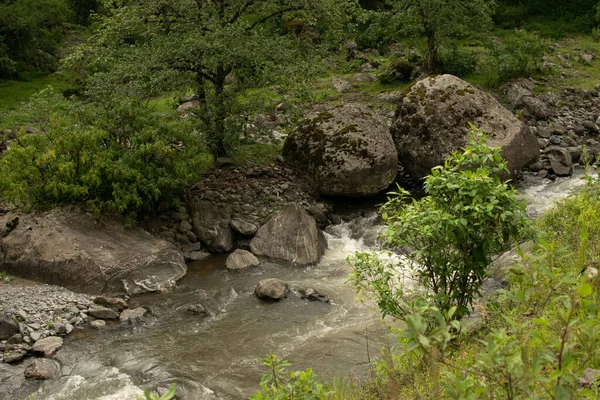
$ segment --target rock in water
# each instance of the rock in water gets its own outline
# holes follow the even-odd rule
[[[58,208],[48,212],[37,212],[19,215],[21,223],[9,234],[0,240],[0,263],[4,269],[16,275],[66,287],[72,290],[88,293],[133,294],[160,290],[173,285],[188,272],[181,252],[170,243],[156,238],[139,227],[126,229],[121,221],[117,219],[105,218],[100,226],[93,215],[71,208]],[[14,213],[0,214],[0,227],[14,218]]]
[[[260,265],[259,261],[252,253],[245,250],[238,249],[228,256],[226,263],[226,267],[231,270],[239,269],[243,269],[251,267]]]
[[[142,307],[137,307],[139,308],[131,309],[127,309],[122,312],[119,318],[122,323],[125,322],[130,322],[135,323],[140,321],[148,311],[146,309]]]
[[[545,152],[550,162],[551,167],[554,173],[558,176],[569,176],[573,174],[573,169],[572,156],[568,150],[560,147],[553,146],[546,149]]]
[[[324,195],[357,197],[374,195],[386,189],[395,179],[398,166],[397,154],[385,119],[372,110],[357,104],[346,104],[340,107],[308,117],[288,136],[284,145],[283,154],[286,160],[304,169],[315,183],[318,191]]]
[[[106,307],[95,305],[88,310],[88,314],[93,317],[98,319],[109,320],[115,319],[119,318],[119,313],[113,310]]]
[[[400,101],[391,130],[398,153],[399,160],[408,174],[414,179],[420,179],[430,174],[432,168],[443,163],[445,158],[454,150],[458,150],[465,145],[470,122],[482,130],[489,137],[488,144],[501,148],[501,154],[508,163],[508,167],[511,174],[517,173],[523,168],[537,160],[540,152],[536,138],[525,124],[515,118],[513,114],[489,94],[477,89],[468,83],[452,75],[440,75],[426,78],[416,83],[407,90]]]
[[[280,300],[286,298],[290,290],[288,284],[280,279],[271,278],[264,280],[260,281],[257,285],[254,292],[257,297],[264,300]]]
[[[206,201],[200,201],[194,205],[194,210],[192,218],[194,231],[200,240],[210,251],[219,252],[225,252],[230,251],[233,247],[233,237],[230,225],[230,217],[221,211],[216,209],[212,204]]]
[[[277,213],[264,225],[258,231],[250,243],[250,248],[253,254],[279,260],[290,262],[295,265],[312,265],[317,263],[327,247],[325,238],[322,232],[318,227],[314,218],[310,216],[298,204],[289,204]]]
[[[30,364],[27,367],[24,372],[26,378],[41,380],[45,380],[52,379],[58,376],[60,372],[60,366],[58,362],[52,359],[44,358],[40,358],[35,360]]]

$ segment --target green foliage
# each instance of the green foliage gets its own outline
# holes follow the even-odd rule
[[[153,114],[140,104],[126,100],[116,101],[105,108],[100,104],[72,104],[50,88],[31,98],[32,102],[19,115],[38,128],[39,132],[30,133],[22,129],[0,160],[0,190],[8,200],[26,207],[47,208],[57,205],[86,203],[98,210],[126,215],[130,221],[150,215],[177,202],[181,190],[198,179],[203,170],[210,163],[210,157],[202,151],[203,146],[198,136],[191,133],[192,127],[172,118]]]
[[[71,14],[66,0],[17,0],[0,2],[0,78],[29,78],[35,73],[51,71],[56,67],[56,53],[64,36],[64,23],[69,21]]]
[[[449,38],[454,38],[463,36],[470,32],[485,30],[491,25],[491,17],[496,3],[492,0],[474,0],[467,3],[460,0],[391,0],[397,22],[402,28],[403,33],[423,36],[427,39],[428,58],[427,67],[429,71],[438,71],[438,54],[440,43]]]
[[[383,315],[390,315],[404,320],[414,307],[410,305],[413,298],[422,296],[421,289],[410,288],[404,277],[414,278],[427,291],[423,294],[442,311],[456,305],[458,318],[466,315],[482,284],[492,257],[510,248],[525,235],[527,221],[523,207],[517,202],[515,190],[499,177],[509,173],[499,151],[486,145],[486,137],[473,130],[463,154],[454,153],[446,159],[444,166],[435,167],[425,181],[426,198],[410,201],[408,192],[401,189],[382,206],[381,213],[386,226],[383,236],[388,246],[406,259],[386,261],[373,254],[357,254],[353,262],[355,270],[351,279],[358,290],[374,294]]]
[[[319,42],[329,47],[341,33],[347,10],[352,8],[353,1],[313,0],[289,1],[262,1],[226,0],[218,2],[186,0],[169,1],[159,0],[146,1],[136,0],[125,2],[104,1],[105,13],[100,18],[89,41],[78,49],[68,60],[69,67],[78,72],[85,81],[89,96],[106,100],[117,94],[143,99],[156,96],[166,90],[193,88],[200,99],[197,126],[204,134],[212,152],[217,156],[229,153],[228,143],[236,140],[240,125],[239,112],[238,94],[245,86],[306,80],[308,70],[298,66],[308,64],[318,65],[315,58],[324,49]],[[318,29],[323,25],[329,26],[325,32]]]
[[[475,67],[478,61],[474,51],[466,47],[460,47],[455,44],[450,45],[439,50],[440,70],[445,73],[451,74],[460,77],[464,77],[475,71]]]
[[[262,377],[260,385],[262,390],[250,396],[250,400],[274,400],[278,399],[283,400],[321,400],[333,394],[324,384],[320,382],[316,374],[309,368],[303,371],[288,371],[287,369],[292,363],[286,360],[281,360],[271,352],[267,357],[261,360],[269,371]]]
[[[0,283],[9,284],[12,282],[12,278],[8,277],[6,271],[0,271]]]
[[[140,400],[170,400],[174,398],[176,393],[176,385],[172,384],[169,388],[163,395],[159,396],[153,392],[148,390],[144,392],[144,397],[139,397]]]
[[[512,79],[528,75],[533,73],[540,67],[543,57],[547,51],[547,46],[536,34],[530,33],[524,30],[515,30],[512,34],[505,37],[500,43],[493,41],[488,44],[489,55],[484,61],[483,71],[487,86],[496,87]]]
[[[405,58],[396,58],[387,63],[385,66],[383,66],[377,76],[379,81],[384,84],[388,84],[396,82],[406,82],[410,81],[413,70],[414,72],[415,66]]]

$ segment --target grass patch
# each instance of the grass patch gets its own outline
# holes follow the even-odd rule
[[[28,101],[31,96],[49,86],[60,92],[72,90],[75,86],[73,82],[59,75],[54,74],[46,76],[38,77],[28,81],[0,80],[0,112],[3,112],[15,109],[20,105]]]

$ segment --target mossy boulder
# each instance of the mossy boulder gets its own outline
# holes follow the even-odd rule
[[[488,144],[501,148],[501,154],[507,162],[511,174],[517,174],[521,169],[534,162],[540,157],[540,151],[536,139],[527,126],[517,118],[491,95],[454,76],[448,74],[429,77],[417,82],[406,90],[399,103],[391,130],[398,154],[399,161],[410,176],[415,179],[420,179],[428,175],[433,167],[443,164],[444,159],[453,151],[458,150],[465,146],[470,123],[483,130],[489,138]]]
[[[387,123],[384,118],[366,107],[355,104],[346,104],[340,107],[311,115],[300,124],[288,137],[284,145],[283,154],[285,159],[303,169],[314,182],[318,191],[323,195],[354,197],[361,197],[374,195],[386,189],[395,180],[398,163],[397,156]]]

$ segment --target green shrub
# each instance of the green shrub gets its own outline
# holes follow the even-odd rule
[[[523,207],[517,202],[515,190],[499,177],[509,173],[498,149],[487,147],[485,135],[472,130],[468,145],[462,154],[454,153],[447,158],[443,166],[433,167],[431,175],[425,178],[425,192],[427,196],[418,200],[409,201],[409,193],[400,188],[381,208],[381,214],[386,226],[383,236],[388,246],[406,258],[404,262],[385,261],[373,254],[358,253],[352,261],[355,269],[351,280],[358,290],[373,293],[383,314],[403,319],[415,308],[411,298],[424,296],[441,310],[446,310],[453,306],[458,307],[457,314],[459,318],[468,313],[468,308],[478,294],[492,257],[510,248],[525,235],[527,220]],[[411,276],[426,292],[412,288],[403,281],[406,275]]]
[[[471,49],[454,45],[447,48],[444,48],[439,51],[438,55],[441,65],[441,70],[445,73],[451,74],[460,77],[464,77],[475,71],[475,67],[477,62],[477,57]]]
[[[320,380],[310,367],[303,371],[288,371],[287,369],[292,363],[286,360],[280,360],[274,353],[269,353],[269,355],[262,361],[269,371],[263,376],[260,385],[262,390],[249,397],[252,400],[321,400],[333,394]]]
[[[501,43],[491,41],[487,46],[489,53],[484,61],[483,70],[485,81],[488,86],[495,87],[512,79],[529,75],[535,72],[541,64],[543,56],[547,53],[547,46],[536,34],[530,33],[524,30],[515,30],[512,34],[505,37]]]
[[[386,84],[397,82],[405,82],[410,81],[413,72],[416,67],[411,62],[404,58],[398,58],[393,60],[392,60],[382,67],[381,71],[377,75],[378,79],[381,83]]]
[[[100,211],[124,214],[131,221],[151,215],[176,203],[182,189],[196,180],[210,161],[199,138],[191,133],[191,127],[183,125],[178,119],[154,115],[142,105],[116,98],[110,107],[104,108],[98,104],[71,104],[50,88],[37,95],[27,107],[30,121],[35,122],[39,133],[29,133],[22,129],[0,160],[0,191],[10,201],[23,206],[43,209],[62,204],[76,204],[85,203]]]

